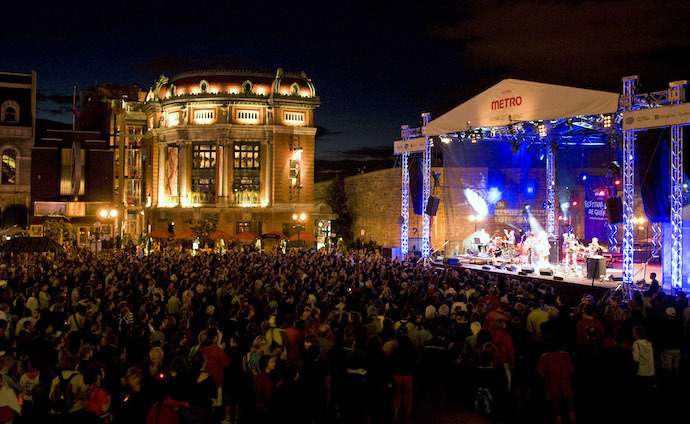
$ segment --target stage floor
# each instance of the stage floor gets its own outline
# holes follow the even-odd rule
[[[587,286],[605,289],[614,289],[621,284],[622,272],[622,264],[616,263],[608,266],[606,270],[606,278],[602,280],[598,279],[593,280],[585,276],[581,276],[566,272],[565,264],[550,265],[554,275],[541,275],[537,269],[526,275],[521,275],[520,272],[523,267],[530,268],[535,268],[527,265],[515,265],[516,270],[512,271],[505,268],[505,265],[501,267],[497,267],[487,263],[486,258],[471,256],[460,256],[455,259],[460,263],[456,266],[469,269],[534,279],[545,282],[574,284],[582,286]],[[658,281],[662,281],[661,268],[660,264],[652,264],[636,263],[634,266],[634,281],[638,281],[644,278],[647,283],[650,281],[649,274],[656,273]],[[454,266],[454,265],[446,263],[435,262],[437,265]],[[562,278],[555,281],[554,277]],[[663,289],[671,289],[666,287]]]

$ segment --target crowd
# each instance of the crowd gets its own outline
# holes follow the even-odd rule
[[[686,371],[689,311],[684,293],[636,292],[629,303],[611,295],[604,303],[587,293],[565,296],[557,286],[519,276],[515,277],[459,268],[437,268],[385,259],[377,255],[358,253],[330,254],[302,251],[284,253],[234,252],[219,254],[153,253],[146,256],[120,251],[98,257],[83,251],[73,255],[3,257],[0,266],[0,422],[125,423],[357,423],[434,422],[434,414],[462,405],[494,421],[589,422],[628,415],[634,422],[646,413],[675,408],[674,400],[688,400],[682,377]]]

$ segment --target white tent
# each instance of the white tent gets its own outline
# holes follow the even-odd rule
[[[427,127],[426,135],[433,136],[470,130],[476,128],[502,126],[517,122],[547,120],[570,117],[615,113],[618,109],[619,94],[607,92],[512,79],[506,79],[430,122]]]

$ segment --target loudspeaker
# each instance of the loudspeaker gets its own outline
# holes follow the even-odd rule
[[[448,261],[448,265],[452,267],[455,267],[460,266],[460,263],[458,258],[449,258]]]
[[[561,253],[561,244],[558,238],[550,238],[549,241],[550,246],[549,255],[549,262],[552,264],[556,264],[560,263]]]
[[[545,269],[547,270],[540,270],[539,273],[542,276],[552,276],[553,274],[553,270],[549,269]]]
[[[622,201],[620,197],[614,197],[606,200],[606,206],[607,216],[610,224],[616,224],[624,222]]]
[[[517,271],[517,267],[514,265],[510,265],[506,268],[508,271],[515,272]]]
[[[534,272],[534,269],[530,267],[524,266],[525,267],[521,267],[521,272],[523,272],[529,274],[530,274]]]
[[[527,272],[521,271],[517,273],[519,274],[517,275],[523,276],[527,276],[528,274]]]
[[[486,270],[487,271],[491,269],[491,267],[489,266],[482,266],[482,270]]]
[[[622,282],[623,281],[623,277],[622,274],[620,275],[613,275],[612,277],[612,281],[618,282]]]
[[[440,197],[430,196],[428,199],[426,209],[426,214],[430,216],[436,216],[438,208],[440,201]]]
[[[564,280],[563,277],[558,276],[554,276],[553,279],[555,281],[562,281]]]

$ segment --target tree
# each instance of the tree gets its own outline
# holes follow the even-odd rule
[[[204,214],[200,219],[192,221],[191,229],[199,238],[200,242],[200,246],[205,246],[210,239],[210,235],[217,229],[217,225],[219,218],[219,212],[214,214]]]
[[[330,206],[334,213],[337,213],[340,217],[332,222],[332,231],[339,237],[348,242],[352,240],[353,236],[352,231],[352,226],[354,218],[347,204],[348,197],[345,191],[345,185],[343,176],[339,174],[334,179],[328,188],[326,194],[326,203]]]
[[[59,244],[64,244],[74,241],[74,236],[73,229],[67,218],[50,217],[43,220],[44,236],[49,238]]]

